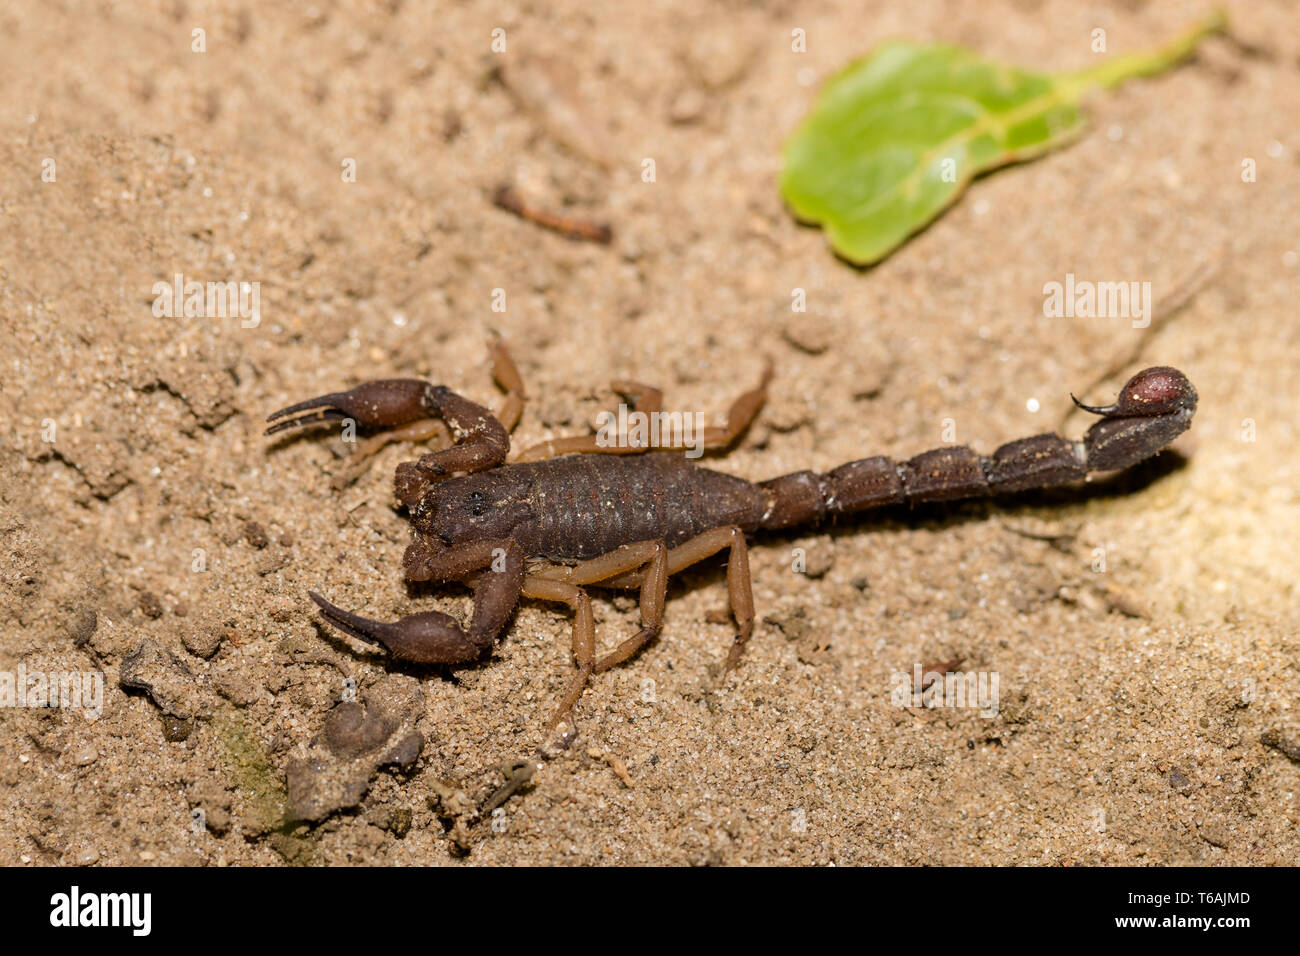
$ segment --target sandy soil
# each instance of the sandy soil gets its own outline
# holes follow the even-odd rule
[[[8,4],[0,14],[0,345],[0,671],[104,673],[103,716],[34,708],[0,710],[0,860],[7,864],[710,863],[1282,864],[1296,859],[1298,765],[1260,736],[1297,740],[1297,342],[1300,13],[1283,2],[1234,4],[1234,41],[1213,39],[1193,63],[1096,99],[1090,133],[1063,152],[983,179],[941,220],[876,269],[858,272],[831,257],[819,232],[793,223],[775,189],[780,147],[827,74],[888,36],[952,40],[1026,67],[1069,70],[1091,64],[1090,30],[1105,27],[1112,53],[1158,44],[1205,11],[1182,3],[901,2],[867,15],[857,3],[525,5],[326,2],[314,4],[98,3]],[[760,538],[750,554],[760,623],[739,674],[714,689],[731,630],[716,617],[725,595],[718,562],[672,586],[664,636],[632,663],[597,679],[578,707],[579,738],[486,822],[471,826],[463,811],[503,783],[496,765],[532,754],[570,669],[568,613],[528,601],[488,660],[447,674],[395,666],[318,626],[308,588],[376,617],[468,605],[463,593],[408,591],[399,574],[407,526],[392,502],[391,471],[413,448],[391,445],[357,483],[337,492],[329,480],[345,464],[337,437],[263,440],[262,417],[286,403],[379,376],[429,376],[481,401],[498,400],[485,363],[489,328],[507,335],[531,393],[516,443],[577,431],[616,400],[605,383],[620,375],[664,385],[671,406],[717,413],[774,358],[778,375],[762,419],[719,467],[754,480],[879,453],[905,457],[939,444],[945,418],[978,450],[1046,429],[1081,434],[1086,416],[1064,418],[1071,390],[1103,402],[1143,364],[1176,364],[1197,384],[1201,410],[1177,450],[1122,481],[1013,502],[896,513],[833,531]],[[1123,320],[1043,318],[1043,285],[1065,277],[1151,282],[1157,302],[1181,301],[1144,333]],[[890,675],[949,659],[1000,678],[999,713],[894,706]],[[260,320],[154,316],[154,284],[178,273],[199,281],[261,282]],[[612,224],[612,244],[572,243],[493,207],[490,196],[504,182],[548,206]],[[284,823],[286,773],[318,759],[315,799],[352,805],[314,825]],[[331,731],[347,759],[313,743],[352,680],[369,716]],[[634,603],[600,600],[597,626],[607,646],[632,631]],[[809,313],[791,315],[792,289],[807,290]],[[791,29],[807,30],[807,53],[790,52]]]

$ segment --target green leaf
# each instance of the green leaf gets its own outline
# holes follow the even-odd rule
[[[883,44],[827,81],[810,113],[786,144],[780,187],[783,197],[800,220],[824,226],[835,252],[857,265],[876,263],[953,203],[976,175],[1002,165],[1042,155],[1080,134],[1085,122],[1080,102],[1093,90],[1111,87],[1130,77],[1160,73],[1191,53],[1203,37],[1226,26],[1225,14],[1220,11],[1159,50],[1113,58],[1089,70],[1056,76],[1040,75],[985,60],[962,48],[897,41]]]

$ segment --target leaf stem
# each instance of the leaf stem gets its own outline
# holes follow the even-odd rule
[[[1191,54],[1206,36],[1224,30],[1228,21],[1224,10],[1216,9],[1210,16],[1161,47],[1144,52],[1122,55],[1106,61],[1096,66],[1061,77],[1061,84],[1069,89],[1077,98],[1097,89],[1109,89],[1133,77],[1153,75],[1164,71]]]

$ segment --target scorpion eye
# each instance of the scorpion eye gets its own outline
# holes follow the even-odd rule
[[[482,516],[486,510],[485,496],[482,492],[474,491],[468,497],[469,509],[471,514],[476,517]]]

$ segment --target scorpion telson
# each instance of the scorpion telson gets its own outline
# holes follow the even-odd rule
[[[509,434],[523,410],[524,385],[502,342],[492,343],[493,374],[507,396],[497,415],[443,387],[412,379],[376,381],[290,406],[271,415],[267,434],[305,425],[349,419],[369,429],[388,429],[357,448],[361,460],[389,440],[436,440],[444,446],[397,467],[396,496],[409,510],[414,536],[404,555],[405,576],[412,581],[463,582],[474,591],[469,625],[433,610],[386,623],[365,619],[310,593],[326,621],[341,632],[384,649],[399,660],[431,664],[465,663],[486,653],[507,625],[520,596],[564,604],[574,611],[572,647],[576,670],[549,725],[553,728],[576,704],[590,677],[627,660],[661,632],[667,578],[725,549],[729,552],[726,579],[736,631],[723,674],[736,665],[755,624],[745,534],[820,522],[882,506],[999,495],[1076,482],[1095,472],[1127,468],[1157,453],[1190,426],[1196,405],[1196,390],[1180,371],[1167,367],[1147,368],[1128,381],[1112,406],[1078,406],[1101,417],[1078,442],[1047,433],[1006,443],[986,458],[963,446],[945,446],[899,462],[880,456],[853,461],[824,474],[797,472],[756,484],[698,466],[671,447],[605,447],[592,435],[553,440],[530,448],[508,465]],[[605,654],[598,656],[588,586],[639,590],[639,631]],[[758,386],[733,402],[724,426],[704,430],[704,448],[729,448],[751,423],[765,400],[770,369]],[[643,412],[659,411],[662,393],[646,385],[615,383]]]

